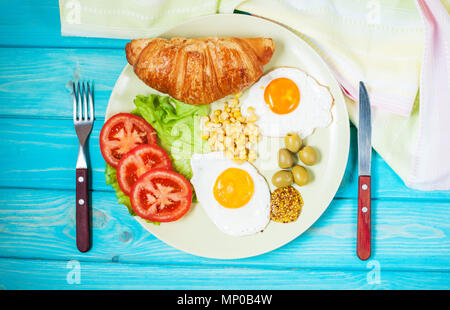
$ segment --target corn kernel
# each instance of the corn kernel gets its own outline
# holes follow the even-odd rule
[[[239,143],[237,139],[236,141],[236,150],[234,150],[238,153],[243,152],[241,151],[245,150],[245,140],[244,143]]]
[[[229,127],[231,127],[230,131],[230,135],[232,135],[239,134],[241,130],[240,126],[236,125],[237,124],[233,124]]]
[[[206,140],[207,139],[208,139],[210,135],[209,136],[209,131],[202,131],[202,139]]]
[[[219,120],[222,122],[229,118],[229,114],[226,112],[222,112],[219,116]]]
[[[258,141],[258,137],[255,135],[251,135],[249,136],[249,140],[251,143],[255,143],[255,145]]]
[[[236,98],[231,98],[228,102],[229,105],[233,107],[237,106],[239,102],[240,101]]]
[[[252,123],[256,122],[258,119],[258,117],[254,114],[250,114],[247,118],[247,122]]]
[[[255,151],[251,150],[250,150],[248,154],[248,159],[250,162],[254,162],[255,161],[257,157],[257,153]]]
[[[247,159],[247,151],[245,148],[239,152],[239,156],[238,158],[243,160]]]
[[[245,132],[249,134],[253,134],[255,135],[260,132],[259,131],[258,129],[260,129],[255,125],[255,124],[251,123],[247,124],[247,125],[245,129],[247,130]]]
[[[234,157],[232,152],[229,150],[228,149],[225,153],[225,156],[229,159],[233,159],[233,157]]]
[[[227,135],[224,139],[224,142],[225,146],[230,147],[234,144],[234,142],[232,138],[228,136]]]
[[[252,150],[254,151],[256,147],[256,143],[252,143],[251,141],[248,141],[245,146],[249,151]]]
[[[237,139],[237,144],[239,145],[243,145],[245,142],[246,136],[243,134],[241,134]]]
[[[255,113],[253,112],[255,111],[253,107],[248,107],[247,111],[248,113],[247,122],[253,123],[253,122],[257,121],[258,118],[257,117]]]

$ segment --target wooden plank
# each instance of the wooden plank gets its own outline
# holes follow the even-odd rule
[[[2,13],[0,16],[0,45],[7,46],[39,46],[62,47],[89,47],[112,48],[123,48],[127,40],[74,37],[61,36],[59,7],[58,1],[52,0],[42,0],[38,1],[32,0],[23,0],[21,1],[15,1],[13,6],[9,1],[0,1],[0,9]]]
[[[59,189],[74,189],[74,168],[78,151],[77,146],[77,138],[73,126],[72,120],[34,119],[20,119],[0,118],[0,150],[5,154],[10,154],[7,165],[4,165],[0,173],[0,186],[9,187]],[[406,187],[398,176],[387,165],[379,155],[374,152],[373,157],[373,185],[372,194],[374,198],[391,197],[401,197],[435,199],[450,199],[450,192],[427,192],[410,189]],[[106,186],[104,179],[104,169],[105,165],[99,149],[98,137],[103,121],[97,120],[92,131],[89,145],[92,171],[92,186],[93,190],[111,191],[110,187]],[[350,155],[344,177],[336,197],[341,198],[355,198],[357,191],[357,159],[356,130],[352,126]]]
[[[32,260],[0,259],[0,288],[5,289],[159,289],[165,290],[204,289],[251,289],[255,290],[268,289],[405,289],[449,289],[450,285],[448,272],[420,272],[379,270],[379,274],[373,267],[366,270],[357,271],[337,270],[276,269],[235,267],[225,268],[210,266],[199,268],[195,266],[175,266],[143,265],[116,263],[92,263],[72,261],[44,261]]]
[[[52,49],[0,48],[0,116],[9,117],[17,117],[72,118],[72,88],[71,81],[77,79],[94,81],[94,96],[96,117],[100,120],[104,117],[108,100],[115,82],[126,63],[125,55],[123,50],[67,49]]]
[[[374,262],[387,270],[418,270],[449,271],[450,249],[449,242],[450,227],[447,220],[450,214],[449,202],[418,201],[378,200],[373,201],[373,256],[369,262],[359,261],[355,252],[356,220],[356,200],[336,199],[325,213],[311,228],[298,238],[277,250],[256,257],[238,260],[217,260],[198,257],[177,250],[160,241],[141,227],[128,213],[125,207],[118,206],[113,193],[93,192],[92,196],[93,210],[93,247],[88,253],[78,253],[75,244],[74,207],[75,193],[71,191],[58,191],[15,189],[0,189],[0,257],[37,259],[94,261],[175,265],[180,264],[204,266],[208,265],[237,266],[258,266],[262,268],[322,268],[362,270]]]

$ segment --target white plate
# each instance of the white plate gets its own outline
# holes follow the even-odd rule
[[[345,170],[349,148],[349,121],[342,92],[328,67],[316,52],[295,34],[280,25],[260,18],[237,14],[225,14],[201,17],[181,24],[164,34],[163,37],[179,36],[185,37],[220,36],[255,37],[271,37],[275,43],[275,52],[270,63],[265,66],[265,72],[280,66],[287,66],[299,68],[313,76],[323,85],[328,86],[335,100],[332,110],[333,122],[326,128],[317,130],[305,140],[307,144],[315,147],[319,152],[319,162],[310,169],[314,179],[307,185],[298,189],[304,199],[304,205],[300,216],[296,222],[287,224],[271,222],[262,233],[241,237],[232,237],[221,232],[212,222],[199,204],[194,204],[189,212],[180,220],[170,223],[163,223],[158,226],[147,223],[140,218],[135,217],[144,227],[162,241],[178,249],[192,254],[211,258],[234,259],[258,255],[275,249],[287,243],[300,235],[306,230],[319,218],[329,205],[338,189]],[[155,91],[148,87],[135,76],[131,66],[127,65],[116,82],[109,101],[106,118],[120,112],[128,112],[134,109],[133,99],[139,94],[147,95]],[[277,145],[282,139],[276,139],[269,152],[270,156],[262,156],[255,164],[270,183],[272,175],[277,169]],[[263,138],[262,143],[273,142]]]

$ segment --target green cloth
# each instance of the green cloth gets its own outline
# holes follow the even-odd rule
[[[60,7],[61,29],[62,35],[119,38],[125,39],[157,36],[177,24],[195,17],[220,13],[232,13],[234,9],[243,0],[107,0],[59,0]]]

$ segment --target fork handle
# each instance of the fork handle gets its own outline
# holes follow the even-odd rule
[[[84,168],[77,168],[76,171],[76,237],[77,247],[81,252],[85,252],[89,250],[91,244],[90,231],[90,220],[89,203],[88,180],[88,169]]]

